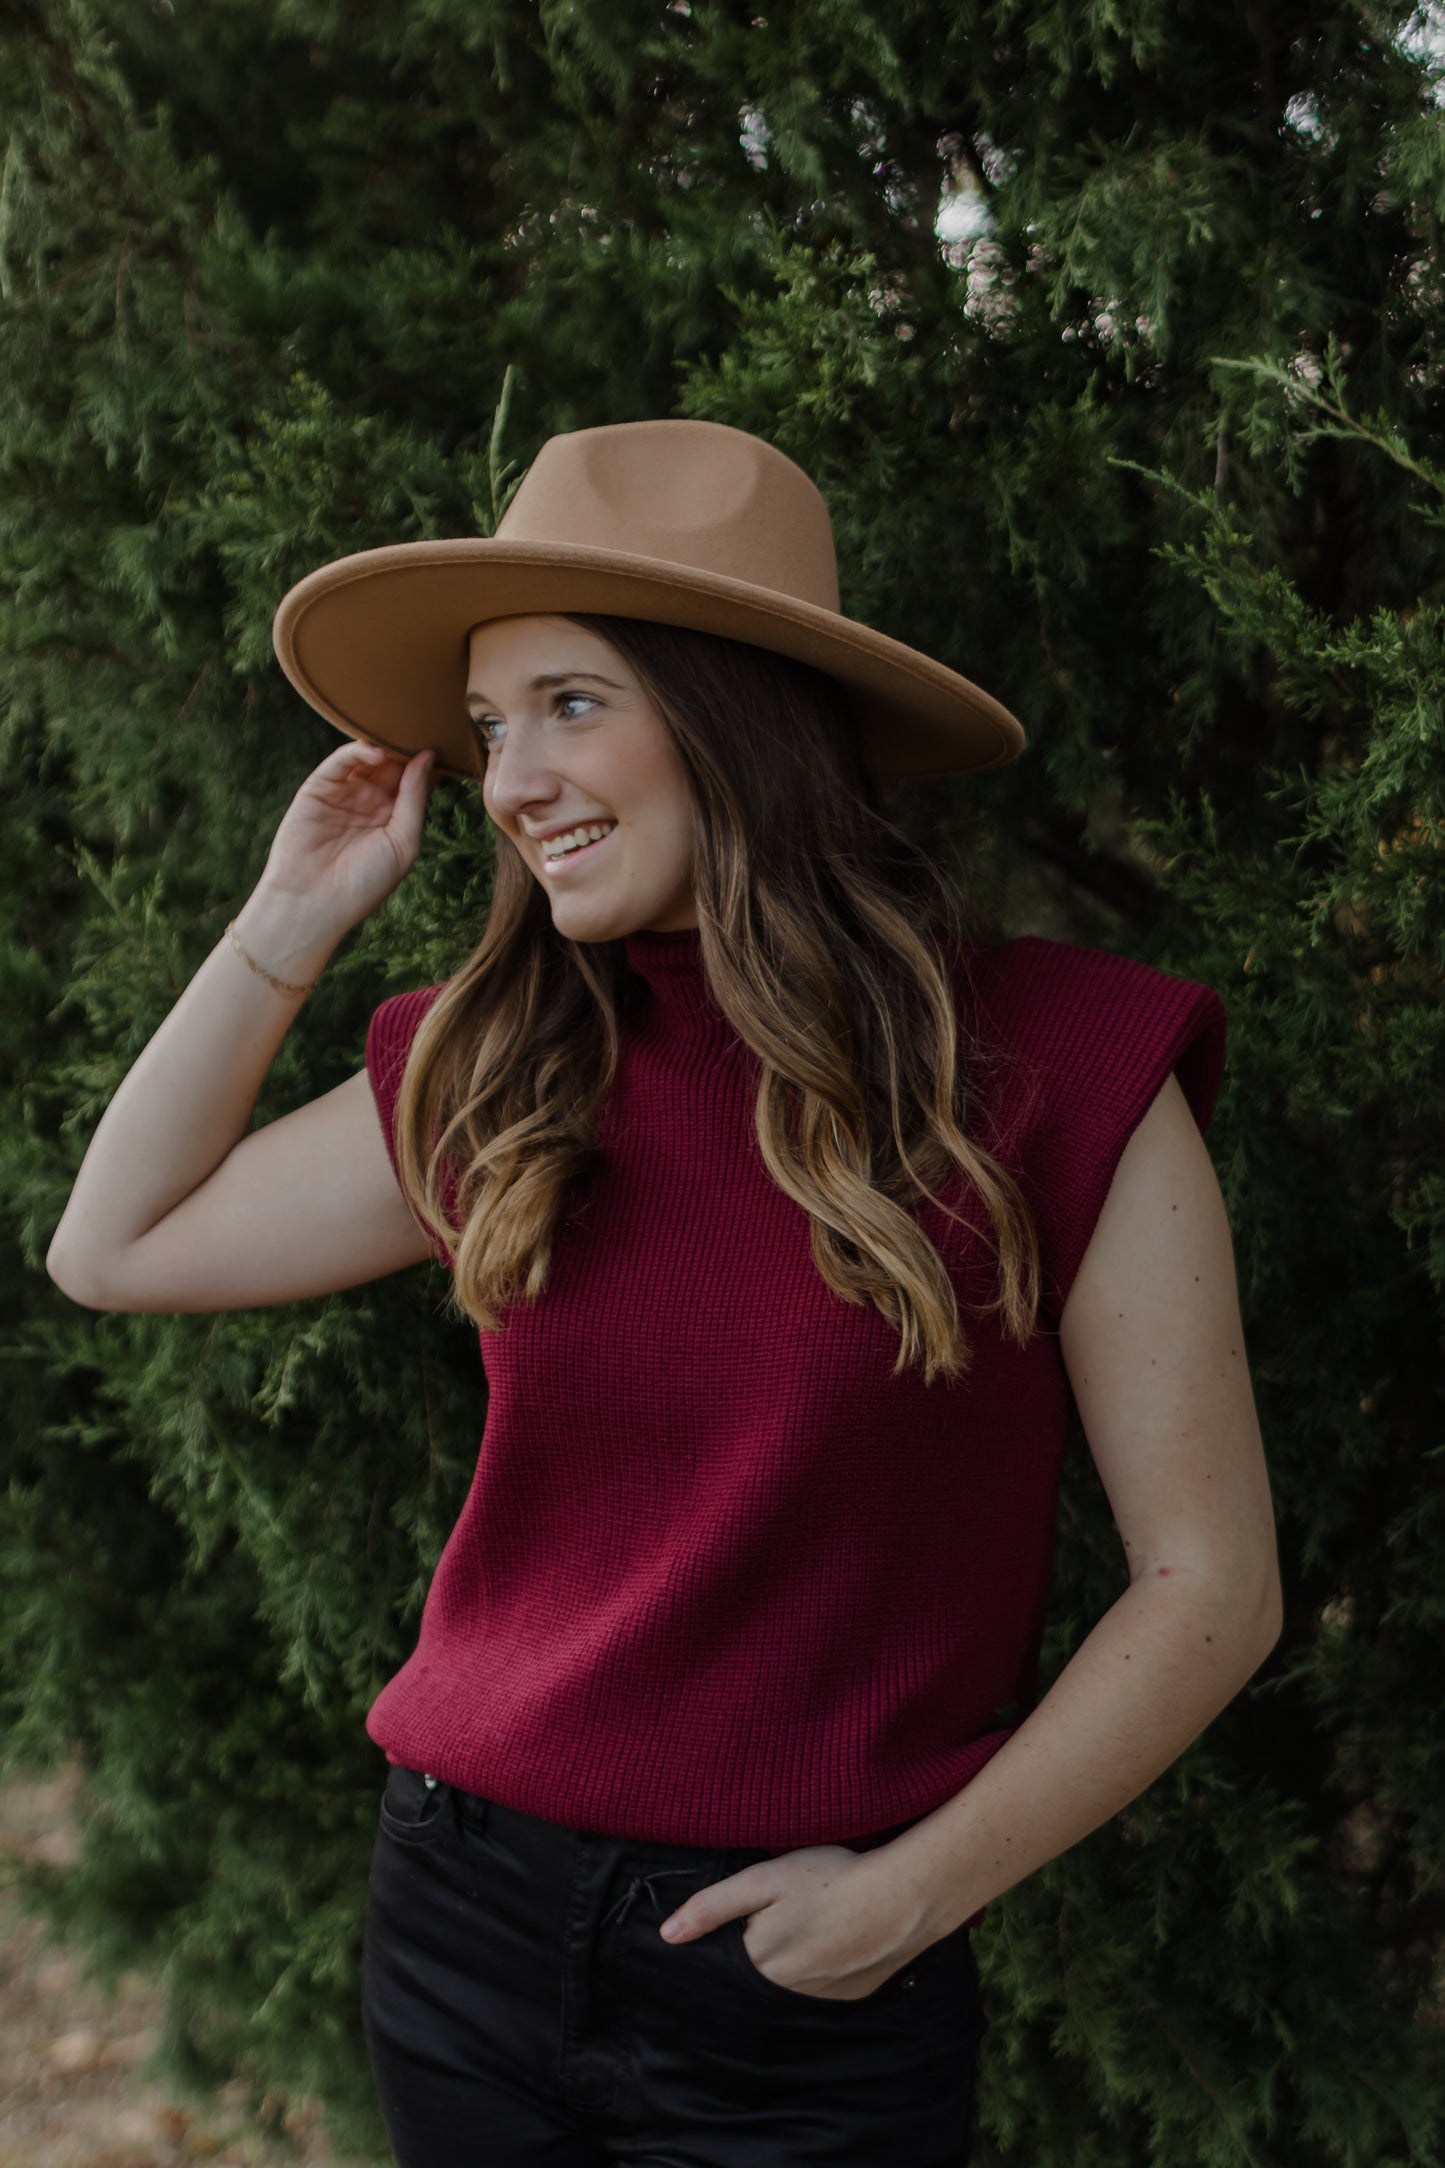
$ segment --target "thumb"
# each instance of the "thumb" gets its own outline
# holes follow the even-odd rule
[[[406,824],[419,832],[436,778],[436,754],[432,747],[422,749],[408,760],[399,783],[394,814],[402,812]]]

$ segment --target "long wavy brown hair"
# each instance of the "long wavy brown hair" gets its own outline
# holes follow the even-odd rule
[[[1021,1190],[969,1132],[974,1099],[944,946],[967,938],[967,908],[957,884],[886,815],[841,687],[809,666],[717,635],[619,617],[571,615],[625,659],[673,737],[690,783],[693,806],[692,881],[702,964],[718,1007],[761,1062],[754,1130],[772,1179],[810,1215],[812,1257],[825,1283],[846,1302],[871,1301],[900,1337],[894,1374],[921,1361],[925,1382],[964,1375],[972,1360],[949,1271],[911,1209],[927,1198],[958,1220],[937,1192],[960,1179],[982,1205],[996,1267],[994,1292],[975,1314],[1000,1313],[1004,1330],[1021,1344],[1035,1328],[1039,1295],[1038,1245]],[[554,930],[547,898],[516,846],[498,829],[491,906],[476,949],[430,1005],[411,1047],[397,1101],[396,1142],[403,1194],[452,1259],[454,1302],[484,1330],[499,1330],[507,1305],[536,1299],[546,1285],[553,1240],[570,1193],[599,1161],[598,1116],[618,1068],[620,1035],[642,991],[621,940],[579,944]]]

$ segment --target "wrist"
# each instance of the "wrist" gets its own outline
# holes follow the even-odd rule
[[[951,1889],[924,1847],[908,1841],[914,1833],[910,1830],[861,1856],[878,1885],[897,1924],[900,1943],[915,1955],[954,1930],[977,1909],[968,1903],[960,1909],[961,1898]]]
[[[908,1861],[893,1857],[893,1845],[878,1845],[858,1855],[858,1872],[870,1887],[869,1910],[888,1922],[888,1941],[903,1962],[914,1959],[945,1933],[945,1925],[934,1916],[936,1909],[930,1893],[911,1870]]]
[[[306,983],[319,978],[345,931],[303,899],[262,887],[256,889],[234,917],[235,932],[250,959],[265,972],[289,982]]]

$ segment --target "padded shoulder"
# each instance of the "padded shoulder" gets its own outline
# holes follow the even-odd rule
[[[435,998],[445,989],[443,982],[387,998],[373,1013],[368,1025],[365,1046],[365,1065],[371,1081],[388,1155],[395,1173],[398,1167],[395,1140],[395,1108],[409,1052],[420,1024]],[[432,1249],[442,1264],[450,1263],[444,1245],[433,1238]]]
[[[1125,1145],[1172,1071],[1176,1075],[1202,1134],[1207,1132],[1223,1079],[1226,1027],[1225,1004],[1212,988],[1120,954],[1031,936],[994,946],[970,946],[958,952],[961,1015],[976,1036],[979,1073],[991,1120],[990,1145],[1021,1180],[1034,1214],[1043,1257],[1045,1313],[1056,1323],[1095,1227]]]

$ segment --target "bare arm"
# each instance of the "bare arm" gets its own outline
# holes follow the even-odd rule
[[[303,996],[278,992],[223,940],[208,958],[126,1076],[96,1130],[47,1256],[49,1274],[73,1299],[94,1308],[183,1312],[266,1305],[349,1287],[422,1259],[429,1247],[396,1188],[365,1072],[293,1113],[248,1135],[257,1095]],[[261,882],[236,919],[244,948],[275,977],[301,984],[318,976],[342,936],[403,878],[420,848],[431,756],[405,764],[351,743],[328,756],[302,786],[278,833]]]
[[[1281,1600],[1273,1511],[1240,1320],[1231,1240],[1217,1178],[1180,1086],[1171,1076],[1130,1139],[1061,1317],[1061,1347],[1089,1446],[1112,1507],[1128,1563],[1130,1585],[1093,1629],[1035,1709],[964,1790],[870,1857],[910,1925],[910,1949],[924,1946],[1096,1829],[1152,1784],[1241,1689],[1279,1637]]]

